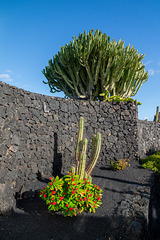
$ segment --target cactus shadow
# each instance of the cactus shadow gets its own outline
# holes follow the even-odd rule
[[[49,179],[48,178],[44,178],[42,175],[43,174],[39,171],[38,170],[37,177],[37,178],[40,182],[49,183]]]
[[[52,174],[55,178],[57,176],[62,177],[63,175],[61,174],[62,166],[62,154],[58,152],[58,137],[57,133],[54,133],[54,154],[53,163],[53,167],[52,171],[53,170]]]
[[[63,177],[63,174],[61,174],[62,164],[62,154],[60,153],[58,153],[58,137],[57,133],[54,133],[54,152],[53,163],[52,172],[52,176],[57,177],[55,176]],[[39,170],[37,174],[37,179],[41,182],[48,183],[50,180],[47,178],[43,177],[41,172]]]

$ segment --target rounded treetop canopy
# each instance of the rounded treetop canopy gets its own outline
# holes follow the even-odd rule
[[[108,90],[111,96],[117,95],[126,98],[134,96],[138,91],[143,83],[147,81],[148,77],[148,72],[145,72],[145,67],[142,61],[144,57],[144,54],[140,54],[134,47],[129,45],[124,48],[124,42],[120,39],[117,43],[114,39],[110,42],[110,37],[98,30],[93,34],[94,29],[90,31],[82,33],[77,37],[73,37],[73,41],[60,48],[61,49],[57,54],[53,56],[53,60],[49,60],[49,65],[42,71],[48,82],[43,82],[49,85],[51,92],[64,92],[65,96],[69,98],[78,99],[103,100],[100,94]]]

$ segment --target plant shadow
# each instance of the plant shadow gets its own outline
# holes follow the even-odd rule
[[[7,240],[11,239],[14,240],[21,239],[26,240],[31,239],[37,240],[41,239],[50,240],[52,239],[57,240],[92,240],[106,240],[104,239],[116,240],[120,239],[127,240],[144,239],[144,237],[147,237],[146,226],[143,226],[139,223],[142,228],[140,232],[135,232],[135,225],[137,222],[132,219],[127,218],[122,216],[115,217],[107,215],[107,205],[106,208],[106,214],[102,216],[98,213],[98,209],[95,214],[87,213],[83,213],[79,215],[72,217],[65,217],[60,213],[54,213],[48,212],[47,207],[42,200],[38,198],[32,199],[22,199],[17,202],[17,207],[25,212],[24,214],[20,213],[16,213],[12,215],[8,218],[5,216],[0,216],[1,223],[1,228],[3,231],[0,230],[1,240]],[[127,228],[127,222],[130,222],[129,228]],[[142,222],[146,222],[146,220],[142,218]],[[103,206],[104,210],[105,212],[105,206]]]
[[[53,172],[52,173],[55,178],[57,176],[62,177],[61,171],[62,169],[62,154],[60,153],[58,153],[58,137],[57,133],[54,133],[54,153],[53,166],[53,170],[52,168]]]
[[[54,177],[59,176],[60,178],[63,177],[63,174],[61,174],[62,164],[62,154],[60,153],[58,153],[58,138],[57,133],[54,133],[54,154],[53,161],[52,176]],[[42,173],[39,171],[38,170],[37,176],[37,180],[39,180],[41,182],[48,183],[50,180],[47,178],[43,177]]]

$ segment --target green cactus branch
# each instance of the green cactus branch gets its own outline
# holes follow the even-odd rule
[[[86,174],[87,172],[88,176],[90,175],[98,159],[100,153],[101,145],[101,135],[98,131],[97,135],[94,136],[92,143],[92,150],[90,158],[89,163],[86,169]]]

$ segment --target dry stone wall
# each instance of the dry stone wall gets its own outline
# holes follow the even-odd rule
[[[158,151],[160,150],[160,123],[150,121],[144,120],[146,121],[138,120],[138,131],[139,149],[139,154],[140,158],[144,158],[148,155],[152,154],[153,152]]]
[[[29,92],[0,82],[0,172],[0,183],[2,184],[7,182],[16,192],[20,191],[24,186],[37,180],[38,177],[47,178],[52,175],[63,174],[67,173],[74,163],[75,156],[75,152],[78,130],[78,121],[80,116],[83,116],[85,121],[84,135],[89,141],[87,153],[89,159],[91,148],[92,136],[99,131],[102,135],[102,144],[100,156],[97,164],[105,166],[111,159],[118,160],[122,158],[137,159],[138,157],[137,108],[136,103],[103,103],[91,101],[80,101],[46,96],[39,94]]]

